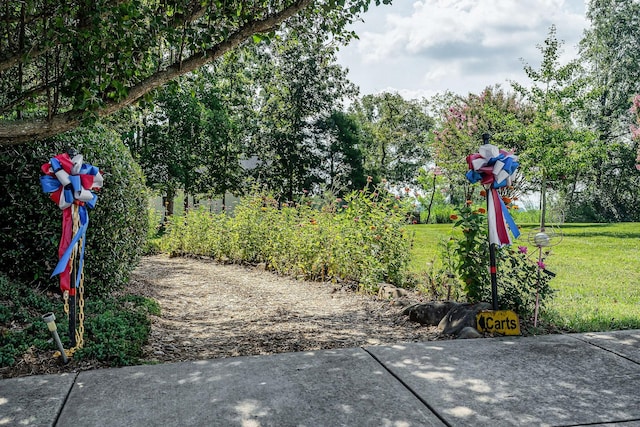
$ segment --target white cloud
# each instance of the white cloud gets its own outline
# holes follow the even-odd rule
[[[558,38],[564,41],[565,60],[575,56],[576,46],[586,25],[584,0],[481,0],[419,0],[412,3],[401,0],[395,0],[398,5],[373,7],[364,18],[365,22],[353,27],[360,37],[340,55],[340,61],[351,69],[350,76],[366,93],[377,92],[392,86],[397,91],[422,92],[441,92],[448,89],[461,93],[476,92],[488,85],[499,83],[505,85],[507,79],[523,80],[524,75],[520,58],[535,66],[539,62],[540,53],[535,47],[544,41],[552,24],[556,25]]]

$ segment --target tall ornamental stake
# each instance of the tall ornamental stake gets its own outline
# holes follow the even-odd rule
[[[514,173],[519,165],[517,156],[488,143],[491,135],[483,134],[483,143],[478,152],[467,156],[467,162],[470,170],[466,174],[467,179],[472,183],[480,182],[484,186],[486,193],[489,242],[490,270],[493,310],[498,310],[497,291],[497,280],[496,247],[511,243],[511,239],[507,231],[507,227],[515,238],[519,237],[520,232],[498,192],[498,189],[509,186]]]
[[[51,276],[59,275],[60,286],[65,302],[65,311],[69,317],[69,338],[72,352],[83,345],[84,319],[83,283],[84,279],[83,271],[85,242],[85,236],[89,221],[87,207],[93,208],[98,200],[95,192],[103,186],[103,177],[98,168],[89,164],[83,163],[83,156],[77,153],[73,148],[66,152],[51,158],[49,162],[42,165],[41,170],[44,174],[40,179],[42,189],[45,193],[49,193],[50,197],[62,211],[62,230],[58,252],[59,260]],[[79,297],[79,326],[76,328],[76,301]]]

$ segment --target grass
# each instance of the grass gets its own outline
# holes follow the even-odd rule
[[[556,240],[557,245],[550,247],[550,253],[545,262],[548,269],[557,274],[550,284],[557,291],[543,314],[545,322],[563,330],[579,332],[625,329],[640,329],[640,223],[618,223],[614,224],[564,224],[559,228],[562,238]],[[416,225],[409,228],[415,234],[410,269],[417,273],[426,271],[426,263],[433,261],[439,251],[438,242],[451,234],[452,225]],[[530,250],[535,249],[529,241],[535,230],[535,225],[525,225],[520,238],[514,244],[529,246]]]
[[[452,224],[431,224],[427,225],[422,224],[418,225],[413,225],[408,228],[412,234],[413,240],[411,259],[409,267],[410,271],[417,273],[426,271],[427,267],[427,263],[433,262],[440,252],[438,245],[440,241],[446,239],[450,236],[453,229]]]

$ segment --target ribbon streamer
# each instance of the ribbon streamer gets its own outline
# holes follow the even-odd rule
[[[504,202],[498,193],[498,189],[508,186],[512,177],[519,165],[517,156],[501,149],[491,144],[485,144],[479,147],[478,153],[468,155],[466,159],[470,170],[466,174],[467,179],[472,183],[479,182],[490,190],[488,202],[489,241],[498,245],[511,244],[512,242],[507,229],[509,229],[515,238],[519,237],[520,233]]]
[[[83,163],[83,155],[77,154],[72,157],[67,153],[63,153],[51,158],[49,162],[42,165],[41,169],[44,175],[40,177],[41,186],[44,192],[49,193],[50,197],[62,211],[63,215],[62,224],[62,230],[58,252],[59,260],[51,276],[60,275],[60,287],[63,292],[71,290],[71,256],[76,245],[82,239],[78,262],[78,269],[74,289],[78,287],[83,266],[84,250],[84,238],[89,222],[87,207],[93,208],[97,201],[97,196],[94,192],[100,189],[103,184],[103,176],[97,167]],[[77,205],[79,221],[80,225],[74,235],[72,205]]]

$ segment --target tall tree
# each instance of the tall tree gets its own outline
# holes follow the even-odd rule
[[[588,7],[587,16],[592,25],[586,30],[580,45],[580,58],[584,66],[584,76],[587,86],[582,121],[597,134],[603,155],[594,159],[585,169],[584,190],[578,194],[578,219],[606,221],[640,220],[640,201],[637,196],[640,191],[640,184],[634,162],[636,151],[629,133],[629,127],[635,117],[628,112],[634,94],[640,92],[640,3],[633,0],[591,0]]]
[[[491,143],[508,150],[513,150],[519,153],[523,150],[524,129],[533,119],[533,109],[516,94],[507,92],[498,86],[485,88],[480,94],[469,94],[464,97],[457,96],[445,98],[441,103],[439,122],[432,134],[431,147],[436,165],[441,169],[443,183],[448,183],[448,195],[450,203],[457,204],[464,202],[468,197],[468,182],[465,176],[467,169],[466,156],[477,151],[483,140],[482,135],[488,132],[491,136]]]
[[[72,0],[61,2],[46,0],[26,0],[6,3],[0,12],[0,102],[0,145],[9,145],[52,136],[77,127],[83,121],[105,116],[135,102],[153,90],[212,61],[257,34],[274,32],[286,20],[298,14],[309,20],[323,19],[323,27],[329,31],[348,37],[351,33],[345,31],[345,25],[352,21],[374,1],[377,5],[391,0],[261,0],[224,2],[207,0]]]
[[[528,179],[537,185],[541,193],[541,225],[544,226],[546,210],[546,193],[549,188],[556,189],[564,196],[563,211],[571,205],[575,191],[584,173],[584,167],[589,157],[598,151],[593,148],[594,138],[592,134],[575,126],[575,111],[580,105],[579,91],[578,66],[575,61],[562,66],[559,61],[562,43],[557,39],[555,26],[551,26],[548,35],[543,44],[538,46],[542,56],[540,68],[536,70],[530,64],[525,64],[524,69],[532,84],[531,88],[526,88],[518,83],[513,83],[514,88],[523,95],[535,108],[534,120],[526,127],[524,148],[521,160]]]
[[[147,178],[148,185],[162,192],[169,216],[173,211],[173,199],[178,189],[182,189],[188,195],[200,192],[198,177],[205,153],[205,142],[203,138],[203,111],[199,102],[191,88],[194,83],[186,81],[181,85],[170,85],[162,89],[158,95],[155,108],[144,116],[140,124],[124,135],[124,141],[135,155]]]
[[[319,167],[318,175],[323,179],[325,185],[338,195],[354,190],[361,189],[366,185],[366,175],[364,168],[362,150],[363,140],[357,119],[343,112],[335,111],[328,117],[320,119],[315,125],[315,135],[318,140],[316,144],[319,150],[321,163]]]
[[[336,46],[328,33],[322,31],[323,20],[311,21],[296,17],[289,21],[293,31],[282,33],[279,38],[263,44],[256,52],[257,60],[261,67],[258,71],[259,123],[260,128],[253,143],[254,154],[259,160],[258,165],[253,171],[257,179],[271,188],[281,200],[291,200],[302,191],[310,189],[322,179],[316,173],[321,161],[316,139],[312,138],[313,125],[318,119],[329,116],[333,110],[339,109],[343,98],[354,95],[356,90],[346,77],[346,72],[335,61]]]
[[[383,93],[374,95],[366,95],[351,106],[350,111],[360,122],[366,136],[363,152],[365,159],[365,169],[376,181],[386,179],[393,184],[402,185],[414,182],[420,168],[426,165],[429,155],[427,149],[427,142],[428,134],[434,123],[433,119],[426,114],[426,106],[423,101],[411,100],[406,100],[396,93]]]
[[[222,197],[222,207],[226,206],[226,197],[228,193],[236,195],[241,193],[247,172],[242,165],[242,161],[246,160],[250,139],[256,133],[257,121],[255,106],[255,83],[252,78],[251,69],[257,66],[245,48],[230,53],[202,72],[198,79],[197,94],[203,107],[203,137],[205,141],[203,171],[201,175],[202,191],[213,197]]]
[[[627,114],[633,94],[640,93],[640,19],[640,2],[633,0],[590,0],[586,16],[591,22],[580,43],[580,58],[584,66],[584,76],[587,82],[589,91],[586,98],[585,119],[599,134],[602,140],[608,142],[627,134],[630,118]]]

